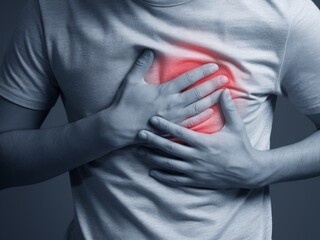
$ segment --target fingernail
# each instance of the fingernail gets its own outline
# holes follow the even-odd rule
[[[211,63],[208,65],[208,67],[210,71],[210,72],[214,72],[218,70],[219,68],[219,66],[217,64]]]
[[[144,49],[144,54],[149,58],[153,56],[153,52],[151,50],[147,49],[145,51]]]
[[[221,76],[219,80],[219,83],[222,85],[226,84],[228,82],[228,78],[225,76]]]
[[[159,124],[159,119],[156,117],[152,117],[150,121],[151,121],[152,124],[157,125]]]
[[[147,139],[147,133],[143,131],[141,131],[141,133],[140,131],[138,135],[140,139],[145,140]]]

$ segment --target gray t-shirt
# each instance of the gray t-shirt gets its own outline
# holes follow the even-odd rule
[[[297,109],[306,115],[320,113],[320,28],[320,13],[311,0],[187,0],[76,0],[29,0],[23,12],[7,51],[0,72],[0,95],[17,104],[32,109],[51,109],[60,93],[64,103],[69,121],[75,121],[101,110],[109,106],[121,82],[142,49],[149,48],[156,52],[157,59],[145,81],[157,83],[168,81],[173,75],[206,62],[217,62],[232,80],[231,89],[253,146],[260,150],[268,149],[276,96],[282,95],[287,96]],[[270,196],[268,187],[252,190],[239,189],[225,190],[212,190],[186,187],[174,188],[160,183],[147,174],[151,166],[147,159],[141,159],[136,155],[134,145],[113,152],[70,172],[75,209],[75,217],[71,227],[69,239],[99,240],[104,239],[167,239],[178,240],[249,239],[260,240],[271,239],[272,225]],[[217,114],[204,126],[209,128],[216,124],[223,124],[221,114]]]

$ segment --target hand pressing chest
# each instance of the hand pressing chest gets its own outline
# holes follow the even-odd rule
[[[264,50],[274,45],[273,41],[264,39],[264,34],[259,34],[255,30],[261,27],[265,20],[256,21],[250,29],[246,26],[251,17],[234,19],[237,23],[236,28],[233,22],[215,14],[219,10],[213,7],[210,12],[207,8],[201,9],[203,18],[191,14],[193,9],[183,8],[184,13],[189,12],[182,16],[179,10],[162,10],[157,12],[138,6],[131,2],[128,9],[123,8],[125,4],[110,1],[103,10],[91,6],[69,16],[63,30],[66,36],[52,35],[49,47],[52,53],[52,64],[58,81],[62,91],[62,97],[69,120],[74,121],[104,109],[110,105],[123,79],[142,50],[146,48],[154,50],[156,56],[156,60],[145,78],[148,83],[157,84],[171,80],[178,75],[203,64],[210,62],[216,63],[221,67],[217,74],[224,74],[229,78],[230,82],[228,86],[231,90],[232,95],[243,116],[248,116],[256,111],[272,92],[274,88],[274,82],[277,76],[277,66],[279,59],[271,57],[275,52]],[[197,126],[193,130],[210,133],[217,131],[223,126],[223,117],[219,109],[215,107],[216,112],[208,122],[203,125]],[[143,91],[138,93],[143,97]]]

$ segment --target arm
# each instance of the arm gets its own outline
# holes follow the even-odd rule
[[[205,110],[217,101],[215,90],[224,84],[218,76],[209,81],[182,93],[181,91],[199,80],[212,74],[218,70],[218,66],[214,64],[206,64],[178,77],[167,83],[159,85],[149,85],[144,80],[144,75],[152,64],[154,55],[149,51],[145,51],[137,60],[124,79],[111,106],[83,119],[57,127],[45,129],[38,129],[49,109],[53,106],[61,91],[53,69],[45,38],[45,23],[42,19],[40,1],[30,0],[26,4],[20,15],[16,28],[6,51],[0,70],[0,95],[7,99],[13,104],[1,100],[0,111],[0,187],[2,188],[39,182],[55,176],[107,154],[111,151],[124,147],[131,144],[139,143],[135,137],[137,132],[142,128],[148,128],[147,123],[149,118],[155,114],[159,114],[174,122],[188,125],[206,120],[212,113]],[[28,110],[14,105],[13,103],[34,110]]]
[[[148,148],[140,148],[138,152],[148,159],[157,167],[150,171],[151,176],[165,183],[182,186],[192,186],[213,189],[244,188],[252,189],[262,187],[274,183],[313,177],[320,175],[320,130],[300,142],[275,149],[264,151],[253,148],[246,133],[245,126],[232,101],[230,94],[224,91],[221,98],[221,105],[226,121],[225,125],[221,131],[213,134],[204,134],[195,132],[158,117],[153,117],[151,120],[152,125],[163,132],[181,140],[187,144],[179,144],[148,131],[140,131],[139,136],[149,147],[158,149],[171,155],[163,155]],[[320,114],[309,116],[315,123],[318,127],[320,124]],[[172,171],[169,174],[167,170]]]
[[[268,151],[261,155],[263,161],[269,161],[271,164],[271,168],[274,173],[270,178],[265,180],[265,184],[268,184],[286,181],[296,180],[308,178],[318,176],[320,176],[320,114],[316,114],[308,116],[314,123],[318,129],[317,131],[301,141],[296,143],[292,144]]]
[[[320,63],[320,32],[318,27],[320,24],[320,11],[312,1],[308,0],[300,2],[304,4],[300,8],[296,8],[296,12],[292,20],[290,30],[288,34],[286,49],[283,60],[283,64],[279,76],[279,93],[287,97],[292,104],[303,114],[309,117],[319,130],[320,125],[320,89],[319,85],[320,75],[319,67]],[[296,180],[320,175],[320,144],[319,146],[320,135],[319,131],[317,131],[302,141],[267,152],[265,157],[269,159],[276,173],[270,178],[269,182],[279,182],[289,180]]]
[[[97,135],[98,117],[96,116],[88,117],[72,123],[57,127],[45,129],[38,129],[49,111],[42,111],[34,110],[22,107],[0,97],[0,117],[0,126],[1,130],[0,139],[0,189],[13,186],[24,185],[43,181],[87,162],[111,150],[111,147],[102,144]]]
[[[149,145],[183,159],[183,161],[176,161],[176,157],[161,156],[148,149],[143,151],[152,162],[161,170],[166,169],[175,170],[183,173],[185,175],[171,174],[161,171],[155,171],[157,179],[166,182],[172,182],[185,185],[193,185],[210,188],[256,188],[277,182],[302,179],[320,175],[320,135],[319,130],[298,143],[267,151],[258,151],[251,146],[243,123],[236,110],[230,98],[228,101],[226,93],[221,101],[226,122],[222,130],[212,135],[205,135],[193,132],[162,119],[152,125],[186,142],[190,146],[185,146],[172,142],[146,131],[145,140]],[[290,24],[283,59],[278,78],[275,82],[275,94],[286,96],[293,105],[303,114],[307,115],[319,129],[320,123],[320,69],[320,34],[319,30],[320,20],[319,10],[311,0],[301,0],[292,5],[290,12]]]
[[[161,85],[148,85],[143,78],[153,61],[153,54],[148,51],[144,51],[127,75],[114,100],[110,107],[80,120],[61,126],[45,129],[29,129],[38,127],[47,112],[43,111],[22,110],[22,107],[14,107],[4,100],[0,101],[0,115],[7,116],[1,119],[0,150],[0,187],[3,188],[40,182],[77,167],[111,152],[131,144],[137,144],[136,133],[143,128],[147,128],[148,119],[153,115],[158,113],[173,121],[187,125],[189,121],[196,122],[204,121],[211,112],[203,111],[216,102],[219,91],[214,91],[227,82],[221,81],[221,77],[216,77],[207,82],[185,92],[180,91],[205,77],[217,71],[217,65],[207,64],[183,74],[172,81]],[[29,116],[28,121],[17,124],[16,115],[22,114],[21,119],[25,116]],[[144,98],[141,97],[140,92],[144,92]],[[131,113],[131,119],[125,116]],[[19,128],[20,130],[7,131]]]

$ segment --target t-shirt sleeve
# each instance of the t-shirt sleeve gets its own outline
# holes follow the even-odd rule
[[[39,110],[49,110],[55,103],[60,93],[60,89],[55,78],[50,65],[45,45],[44,34],[39,3],[38,0],[27,0],[18,18],[17,24],[11,38],[4,56],[3,61],[0,67],[0,95],[8,100],[24,107]]]
[[[279,85],[280,93],[288,97],[290,101],[298,110],[304,114],[309,115],[320,113],[320,12],[316,5],[310,0],[300,0],[300,4],[295,5],[295,13],[292,19],[288,35],[283,62],[279,77],[280,83]]]

